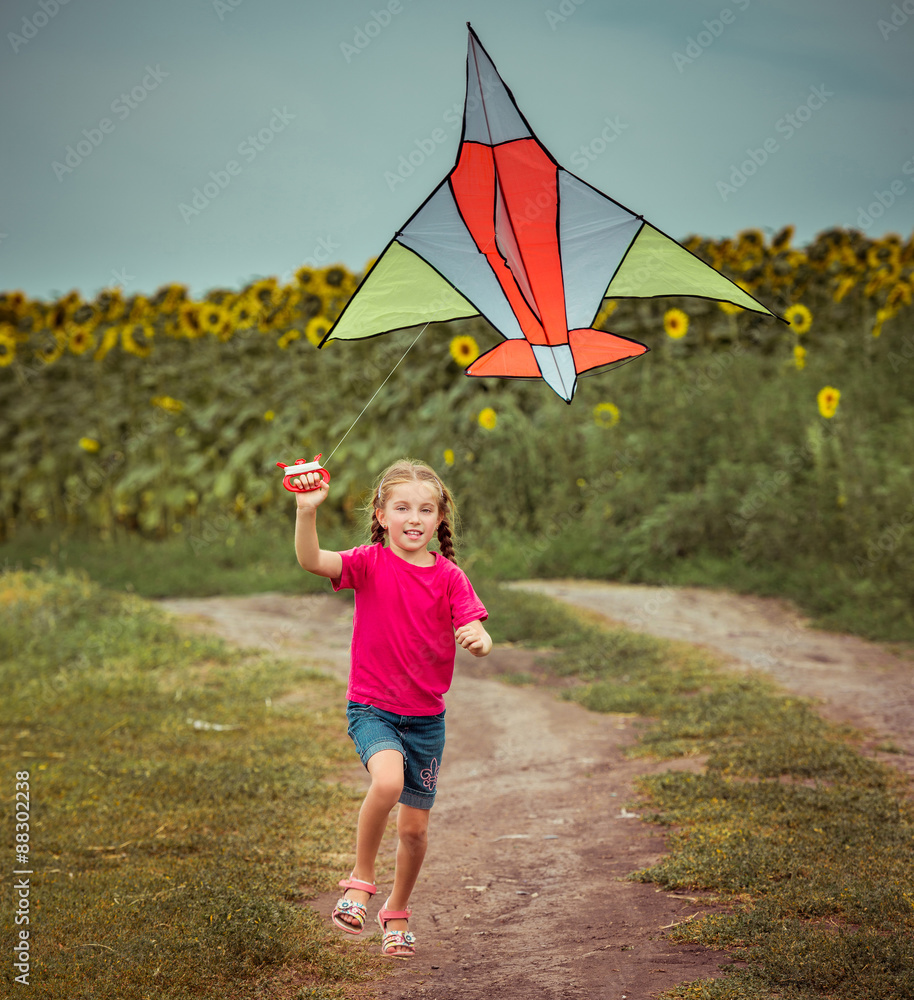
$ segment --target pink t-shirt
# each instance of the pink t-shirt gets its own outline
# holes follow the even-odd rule
[[[355,601],[348,699],[403,715],[437,715],[445,709],[443,695],[452,683],[456,648],[455,629],[475,620],[485,620],[488,616],[464,571],[436,552],[433,566],[413,566],[379,543],[341,551],[342,567],[341,577],[331,581],[334,590],[354,589]]]

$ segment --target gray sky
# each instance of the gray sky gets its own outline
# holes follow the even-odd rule
[[[772,230],[793,222],[801,243],[833,225],[863,228],[872,236],[914,228],[914,0],[333,0],[4,0],[0,14],[0,172],[0,286],[45,298],[77,288],[87,297],[112,284],[145,294],[172,280],[188,284],[195,296],[214,286],[237,288],[257,276],[288,277],[300,264],[342,262],[357,271],[375,254],[454,165],[465,87],[466,25],[470,20],[534,131],[561,164],[678,240],[693,232],[722,237],[753,225]]]

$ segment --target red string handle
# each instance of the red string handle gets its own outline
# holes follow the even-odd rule
[[[290,480],[294,477],[310,472],[319,473],[322,477],[325,483],[329,483],[331,477],[328,471],[320,465],[321,454],[317,454],[312,462],[307,462],[303,459],[298,459],[292,467],[278,461],[277,466],[284,470],[283,487],[290,492],[309,492],[319,488],[319,486],[307,487],[308,486],[298,487],[292,486]]]

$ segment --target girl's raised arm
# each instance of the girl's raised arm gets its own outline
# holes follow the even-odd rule
[[[295,552],[300,565],[310,573],[330,579],[340,578],[342,570],[342,559],[339,552],[321,549],[319,542],[316,523],[317,508],[328,495],[329,486],[319,474],[307,473],[299,477],[303,484],[317,488],[305,493],[295,493],[296,506]]]

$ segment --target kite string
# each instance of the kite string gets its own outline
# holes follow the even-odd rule
[[[380,392],[419,339],[427,328],[431,321],[428,321],[422,328],[419,333],[409,346],[393,368],[365,405],[361,411],[337,443],[333,450],[328,457],[325,464],[328,464],[337,450],[364,414],[376,397]]]

